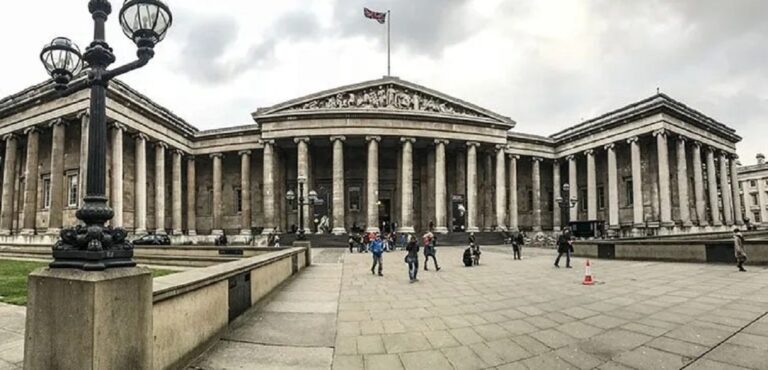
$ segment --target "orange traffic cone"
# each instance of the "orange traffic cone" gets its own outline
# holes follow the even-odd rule
[[[586,260],[585,276],[583,281],[583,285],[593,285],[594,281],[591,272],[591,264],[589,259]]]

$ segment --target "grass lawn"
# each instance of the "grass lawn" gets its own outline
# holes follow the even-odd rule
[[[26,261],[6,260],[0,259],[0,302],[17,305],[26,305],[27,299],[27,275],[36,269],[48,266],[47,262]],[[178,271],[159,269],[152,269],[153,277],[157,277],[171,274]]]

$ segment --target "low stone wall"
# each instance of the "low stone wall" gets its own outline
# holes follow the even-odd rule
[[[249,307],[257,302],[276,287],[306,266],[306,254],[311,252],[306,248],[288,248],[258,255],[240,260],[165,276],[154,279],[153,294],[154,369],[181,368],[209,347],[214,341],[219,339],[236,312],[237,298],[242,297],[249,300],[245,304]],[[237,284],[250,284],[249,292],[245,292],[237,288]]]
[[[662,240],[658,240],[598,241],[578,241],[574,243],[574,255],[585,257],[604,259],[651,260],[685,262],[714,263],[735,263],[735,259],[732,240],[728,239],[718,240]],[[768,264],[768,239],[745,240],[745,247],[749,258],[747,263],[754,264]]]

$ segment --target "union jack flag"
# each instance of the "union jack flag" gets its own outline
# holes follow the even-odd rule
[[[369,9],[368,8],[364,8],[364,16],[367,18],[376,20],[378,23],[383,24],[386,22],[386,18],[387,14],[382,12],[376,12]]]

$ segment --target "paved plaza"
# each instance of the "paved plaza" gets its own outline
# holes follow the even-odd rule
[[[206,369],[320,368],[347,369],[633,369],[768,369],[768,268],[750,267],[748,273],[737,273],[734,266],[630,261],[593,261],[596,286],[582,286],[584,259],[574,259],[574,269],[553,268],[551,250],[525,249],[523,261],[515,261],[504,247],[485,248],[480,267],[462,268],[460,248],[439,248],[438,257],[442,271],[419,271],[419,282],[409,285],[403,251],[384,255],[384,277],[370,275],[370,254],[342,254],[341,250],[315,250],[317,262],[267,301],[236,321],[227,337],[197,361],[193,368]]]

